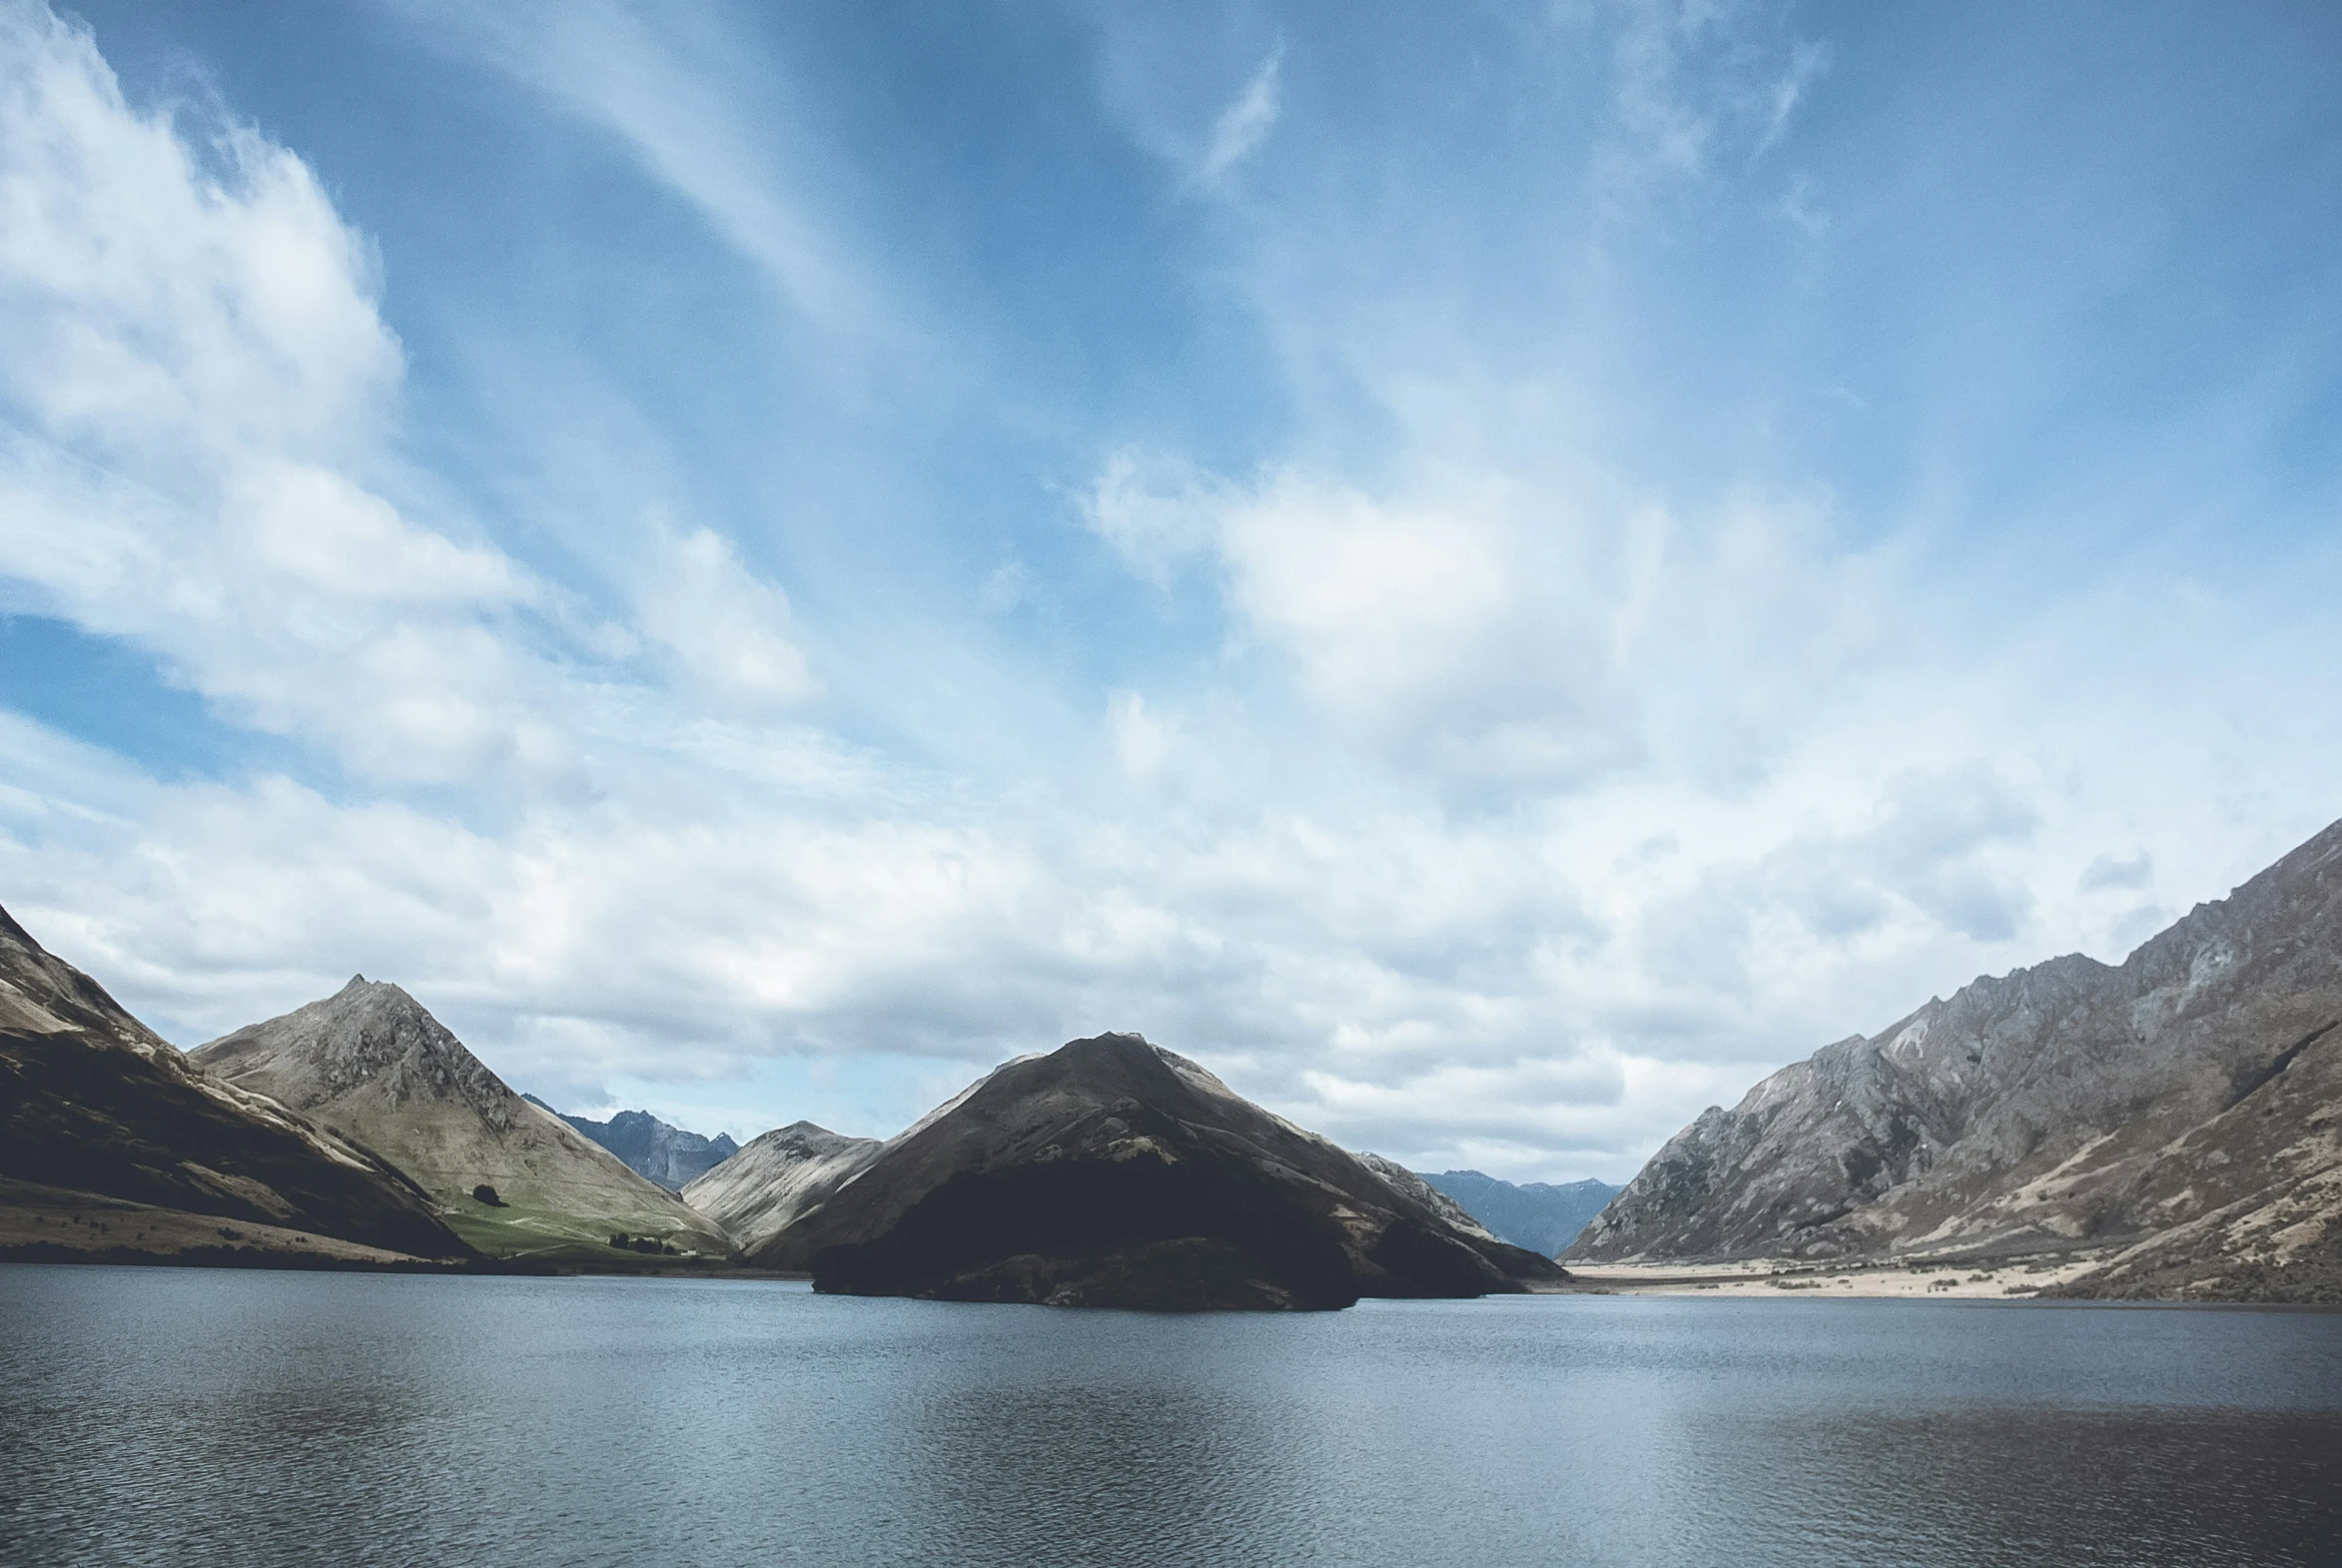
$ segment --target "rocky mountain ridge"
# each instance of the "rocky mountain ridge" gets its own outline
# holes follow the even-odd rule
[[[2342,1288],[2342,823],[2335,824],[2220,901],[2201,905],[2113,967],[2076,954],[1973,984],[1925,1006],[1875,1036],[1846,1039],[1764,1080],[1732,1111],[1712,1107],[1657,1154],[1565,1256],[1580,1261],[1854,1257],[1910,1252],[2005,1254],[2091,1247],[2107,1252],[2103,1266],[2060,1288],[2066,1293],[2316,1298]]]
[[[532,1094],[522,1094],[522,1100],[556,1116],[573,1129],[610,1152],[635,1173],[671,1191],[677,1191],[738,1152],[739,1147],[728,1135],[720,1134],[712,1139],[672,1126],[646,1112],[621,1111],[605,1122],[559,1112]]]

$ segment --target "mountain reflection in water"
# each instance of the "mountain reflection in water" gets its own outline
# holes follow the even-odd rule
[[[2342,1314],[1884,1301],[1721,1301],[1579,1297],[1365,1305],[1334,1315],[1170,1317],[828,1297],[774,1282],[404,1277],[0,1264],[0,1563],[340,1563],[1273,1564],[2315,1564],[2342,1561]]]

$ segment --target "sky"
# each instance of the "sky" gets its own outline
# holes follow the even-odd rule
[[[512,1085],[586,1115],[630,1107],[739,1139],[796,1119],[886,1136],[1000,1061],[1105,1030],[1141,1031],[1297,1123],[1423,1169],[1620,1181],[1706,1105],[1973,980],[2077,950],[2111,962],[2342,813],[2342,14],[2321,5],[1814,5],[1703,0],[1448,4],[621,4],[263,0],[236,6],[0,0],[0,905],[183,1047],[371,978],[401,983]]]

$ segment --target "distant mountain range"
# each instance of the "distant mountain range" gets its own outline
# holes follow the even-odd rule
[[[675,1192],[737,1153],[740,1146],[726,1134],[712,1139],[674,1127],[645,1112],[619,1112],[606,1123],[561,1113],[533,1095],[523,1094],[524,1101],[550,1112],[618,1158],[625,1166],[662,1187]]]
[[[1592,1178],[1564,1184],[1537,1182],[1517,1184],[1468,1170],[1422,1176],[1422,1179],[1454,1200],[1501,1239],[1550,1256],[1562,1252],[1621,1188]]]
[[[1712,1107],[1660,1150],[1565,1256],[1574,1261],[2061,1254],[2095,1264],[2057,1294],[2227,1299],[2342,1300],[2342,823],[2333,825],[2219,902],[2202,905],[2112,967],[2075,954],[1971,985],[1923,1007],[1875,1036],[1846,1039],[1764,1080],[1731,1111]]]

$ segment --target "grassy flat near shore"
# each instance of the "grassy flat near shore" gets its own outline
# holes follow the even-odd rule
[[[213,1264],[236,1266],[394,1268],[437,1265],[440,1261],[343,1240],[319,1232],[164,1207],[0,1177],[0,1259]],[[650,1253],[610,1245],[610,1229],[592,1233],[571,1215],[518,1207],[445,1215],[451,1228],[486,1259],[485,1268],[624,1273],[736,1272],[729,1258],[681,1251]]]
[[[645,1269],[698,1268],[726,1265],[728,1256],[687,1248],[700,1239],[694,1232],[678,1231],[649,1238],[664,1242],[671,1250],[645,1252],[633,1247],[613,1247],[609,1237],[622,1229],[618,1224],[588,1221],[569,1211],[512,1199],[499,1208],[467,1200],[441,1215],[466,1244],[488,1257],[564,1267]]]
[[[161,1262],[234,1260],[277,1265],[396,1265],[419,1261],[405,1254],[297,1229],[175,1209],[13,1179],[0,1179],[0,1256],[17,1255],[59,1260],[142,1257]]]

